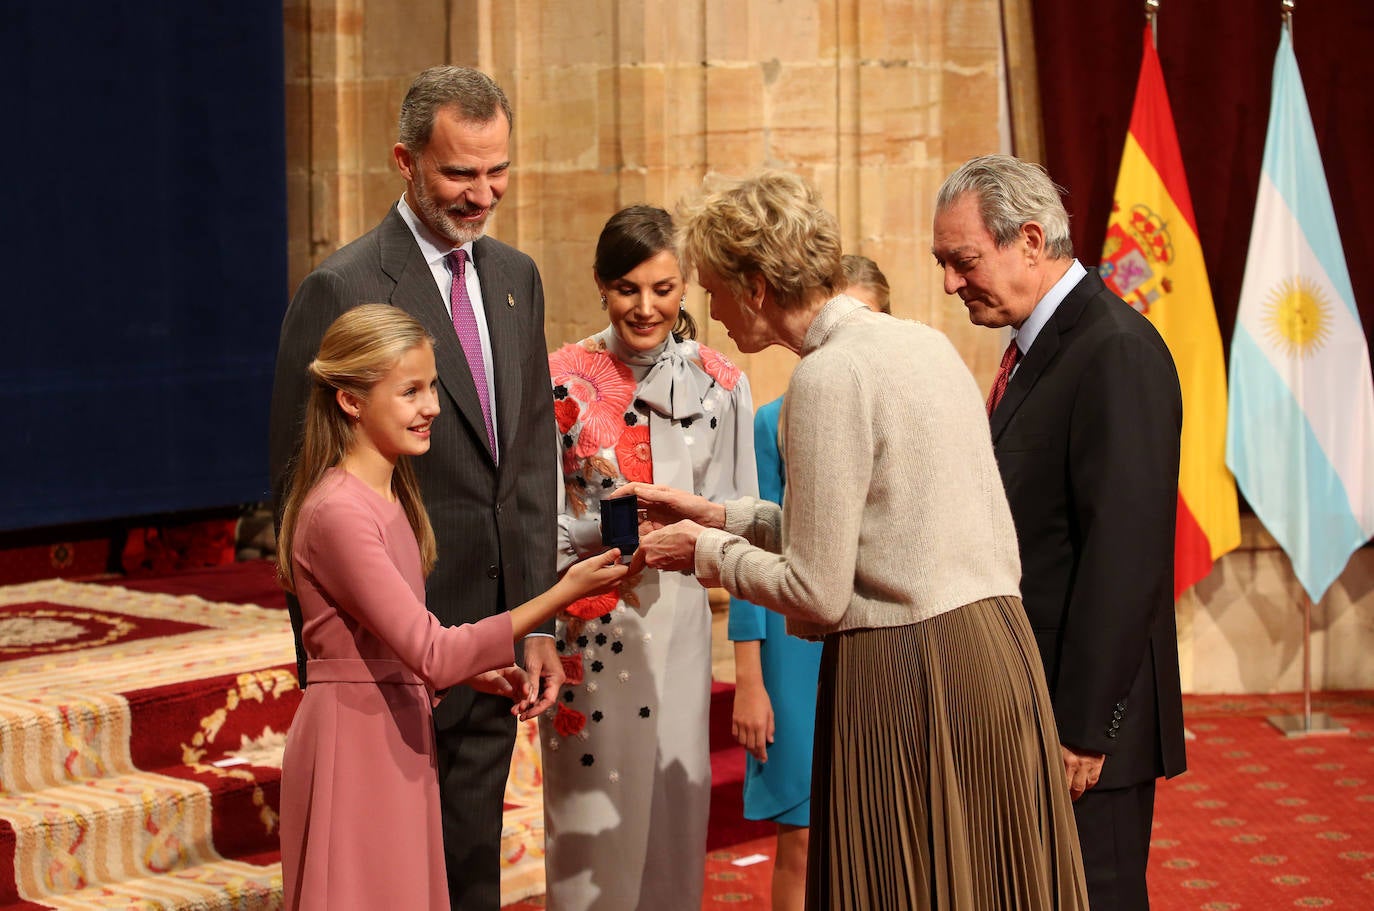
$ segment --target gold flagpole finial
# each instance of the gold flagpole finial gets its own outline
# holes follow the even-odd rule
[[[1151,29],[1151,34],[1152,44],[1157,48],[1158,31],[1157,20],[1157,16],[1161,0],[1145,0],[1145,16]]]
[[[1282,16],[1284,28],[1289,32],[1290,40],[1292,36],[1292,16],[1295,8],[1296,0],[1281,0]]]

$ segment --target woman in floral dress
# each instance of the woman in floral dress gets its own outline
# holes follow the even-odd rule
[[[540,719],[545,779],[547,904],[556,911],[701,908],[710,782],[708,727],[711,664],[710,615],[706,591],[689,575],[648,570],[623,582],[619,592],[575,602],[558,621],[557,644],[568,678],[559,703]],[[560,566],[601,550],[600,499],[629,481],[652,481],[716,499],[757,493],[748,380],[724,356],[694,341],[695,325],[682,306],[686,283],[674,248],[671,216],[660,208],[635,205],[614,215],[601,232],[593,270],[610,326],[588,339],[565,346],[550,356],[565,494],[559,522]]]

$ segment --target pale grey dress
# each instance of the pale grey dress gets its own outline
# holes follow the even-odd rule
[[[710,783],[708,723],[711,677],[711,626],[707,593],[692,575],[648,570],[620,596],[573,606],[588,619],[560,616],[556,641],[570,680],[556,706],[540,719],[545,781],[547,904],[557,911],[630,911],[637,908],[700,910],[702,896]],[[564,347],[550,356],[565,481],[565,503],[559,519],[560,568],[600,549],[599,500],[629,480],[652,480],[721,501],[757,491],[752,429],[753,409],[748,380],[721,355],[693,341],[670,340],[651,353],[628,351],[609,328],[584,342]]]

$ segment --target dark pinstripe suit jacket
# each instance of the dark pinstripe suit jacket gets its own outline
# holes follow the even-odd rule
[[[437,540],[438,562],[427,582],[427,605],[447,626],[473,621],[519,604],[555,582],[557,449],[544,329],[544,300],[540,276],[530,257],[492,238],[478,239],[472,258],[481,284],[492,348],[496,414],[499,426],[501,462],[498,468],[487,448],[484,423],[471,375],[442,297],[409,229],[394,206],[379,226],[333,254],[305,278],[289,305],[281,328],[270,422],[270,452],[274,502],[281,504],[290,461],[296,450],[309,386],[306,370],[328,325],[344,310],[363,303],[389,303],[410,313],[435,337],[442,412],[433,427],[430,452],[416,461],[417,474]],[[304,683],[299,611],[292,598],[291,616]],[[472,699],[473,691],[459,686],[444,701]]]
[[[1068,745],[1107,754],[1098,788],[1124,788],[1185,770],[1184,736],[1173,596],[1173,553],[1182,406],[1178,379],[1171,354],[1151,323],[1107,289],[1094,269],[1090,269],[1059,306],[1021,362],[991,420],[994,447],[1017,530],[1022,562],[1022,597],[1041,652],[1061,740]]]

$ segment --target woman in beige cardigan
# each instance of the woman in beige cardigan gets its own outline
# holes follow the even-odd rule
[[[934,328],[876,313],[844,294],[838,226],[810,186],[792,175],[768,172],[720,186],[684,209],[680,249],[710,296],[710,311],[746,354],[778,344],[802,356],[787,390],[783,420],[786,490],[783,506],[747,497],[720,504],[656,485],[627,484],[647,514],[637,560],[661,569],[693,571],[700,582],[785,614],[790,632],[824,641],[818,697],[807,906],[812,909],[1078,909],[1087,905],[1071,802],[1038,652],[1019,599],[1016,536],[994,458],[980,391],[950,342]]]

